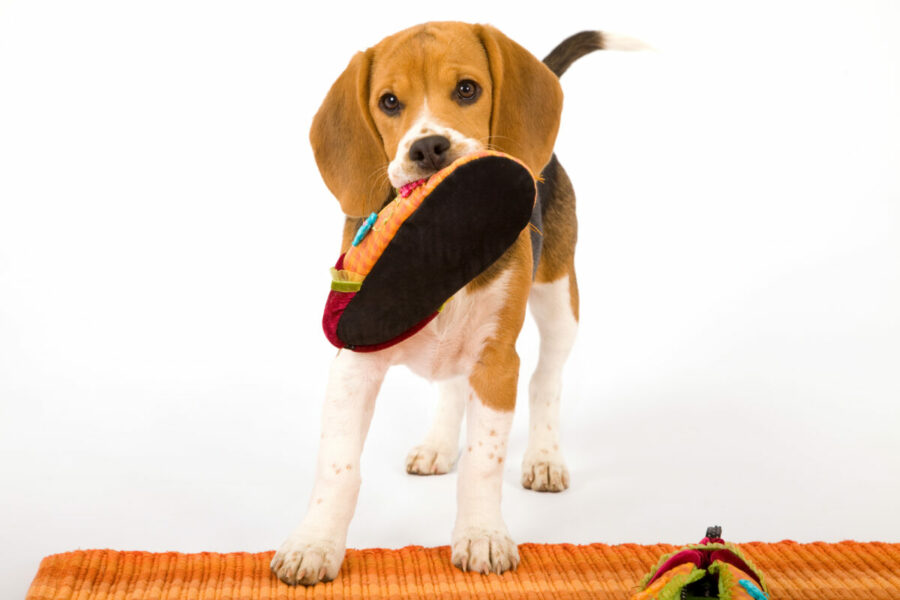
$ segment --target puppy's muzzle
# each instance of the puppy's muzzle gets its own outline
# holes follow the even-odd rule
[[[443,136],[439,135],[433,135],[418,139],[411,145],[409,153],[409,159],[419,167],[424,170],[439,170],[444,166],[449,163],[448,156],[448,151],[451,145],[450,140]]]

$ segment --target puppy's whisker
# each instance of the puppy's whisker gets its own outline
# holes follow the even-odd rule
[[[507,140],[513,142],[516,140],[508,136],[493,135],[489,135],[480,138],[476,138],[477,141],[483,145],[485,149],[495,151],[502,151],[494,141],[500,139]]]
[[[376,206],[380,207],[387,198],[377,198],[378,190],[386,186],[392,190],[392,186],[387,175],[387,171],[388,163],[383,163],[369,174],[366,179],[367,183],[366,196],[363,200],[366,206]],[[386,193],[389,197],[390,192]]]

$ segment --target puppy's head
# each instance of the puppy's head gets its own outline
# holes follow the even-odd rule
[[[310,139],[321,175],[347,215],[359,217],[379,209],[395,188],[425,178],[461,156],[485,148],[493,148],[522,159],[537,175],[549,160],[558,129],[563,97],[557,77],[539,60],[494,27],[453,22],[427,23],[392,35],[366,51],[357,53],[331,88],[312,123]]]

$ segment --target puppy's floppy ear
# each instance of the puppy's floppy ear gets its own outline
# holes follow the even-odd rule
[[[368,107],[369,75],[373,49],[358,52],[332,86],[313,120],[310,132],[310,140],[318,167],[325,183],[338,200],[344,213],[350,216],[363,216],[380,209],[392,190],[386,172],[389,161]]]
[[[551,157],[558,130],[563,100],[563,93],[557,76],[545,65],[525,49],[491,25],[475,25],[475,32],[481,41],[487,54],[492,81],[491,143],[495,148],[523,160],[537,176]]]

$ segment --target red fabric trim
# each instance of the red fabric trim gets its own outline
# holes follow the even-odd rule
[[[646,585],[645,589],[666,572],[685,563],[694,563],[697,567],[707,569],[713,562],[718,561],[729,564],[748,574],[762,587],[762,583],[756,573],[735,553],[727,549],[708,550],[686,549],[669,558],[657,571]],[[719,538],[709,540],[705,537],[703,543],[725,543]]]
[[[416,325],[399,336],[378,345],[350,347],[337,336],[337,326],[346,307],[352,300],[357,292],[342,292],[331,290],[327,298],[322,323],[324,333],[329,342],[338,348],[347,348],[357,352],[373,352],[390,347],[412,336],[423,328],[438,315],[437,311]],[[335,269],[342,270],[345,253],[341,254],[335,265]]]
[[[339,348],[343,348],[347,346],[341,341],[337,335],[337,329],[338,323],[346,307],[356,294],[356,292],[341,292],[332,290],[329,294],[326,303],[323,316],[322,324],[325,335],[331,344]]]
[[[680,565],[688,563],[692,563],[699,568],[703,566],[703,554],[700,550],[687,549],[676,554],[668,559],[657,571],[646,585],[645,588],[652,584],[656,580],[666,572]]]
[[[407,198],[412,192],[414,190],[427,182],[427,179],[423,178],[406,184],[399,189],[399,195],[403,198]]]
[[[751,569],[742,558],[726,548],[725,550],[713,550],[710,554],[710,563],[711,563],[717,560],[731,565],[746,573],[754,579],[761,587],[762,583],[753,569]]]
[[[699,543],[699,544],[703,545],[715,543],[725,544],[725,541],[721,538],[711,538],[705,537]]]

